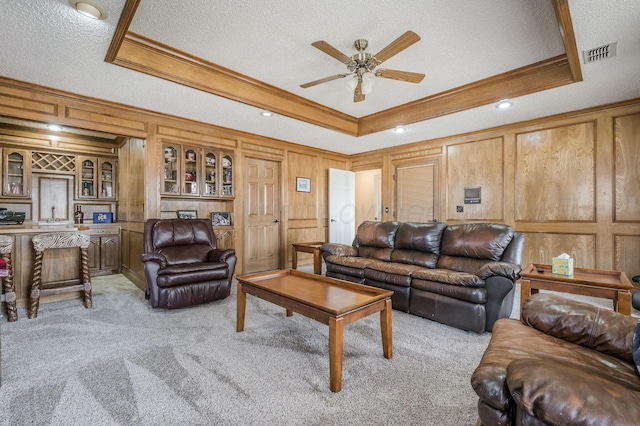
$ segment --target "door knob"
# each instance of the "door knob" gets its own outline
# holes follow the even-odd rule
[[[278,223],[279,221],[280,220],[276,219],[275,218],[274,223]]]
[[[336,220],[332,219],[330,219],[330,222],[336,222]]]

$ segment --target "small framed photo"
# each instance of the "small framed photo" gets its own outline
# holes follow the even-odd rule
[[[211,215],[212,225],[215,226],[230,226],[231,224],[231,213],[229,212],[212,212]]]
[[[197,217],[197,211],[195,210],[176,210],[177,218],[182,219],[196,219]]]
[[[299,192],[310,192],[311,188],[310,189],[311,180],[310,178],[298,177],[296,177],[296,191]]]
[[[113,223],[113,213],[111,212],[94,212],[93,215],[93,222],[96,223]]]

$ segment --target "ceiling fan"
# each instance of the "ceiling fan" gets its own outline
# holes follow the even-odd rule
[[[350,57],[335,48],[325,41],[316,41],[311,45],[346,65],[349,72],[331,76],[300,85],[303,89],[338,79],[348,77],[347,83],[354,91],[354,102],[365,101],[365,95],[371,91],[374,77],[379,77],[414,83],[420,83],[425,75],[418,73],[386,69],[375,69],[378,65],[420,40],[419,36],[411,31],[407,31],[380,51],[375,55],[365,52],[369,42],[364,39],[359,39],[354,42],[354,46],[359,52]]]

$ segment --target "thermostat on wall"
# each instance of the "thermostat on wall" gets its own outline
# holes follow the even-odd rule
[[[464,190],[464,203],[467,204],[477,204],[481,203],[481,188],[482,187],[479,186],[475,187],[465,187]]]

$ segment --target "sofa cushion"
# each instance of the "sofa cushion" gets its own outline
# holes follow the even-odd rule
[[[514,237],[514,230],[510,227],[506,225],[490,223],[471,223],[469,224],[451,225],[447,226],[443,233],[440,249],[440,253],[444,255],[482,259],[490,259],[496,261],[500,260],[506,248]]]
[[[375,262],[367,264],[366,268],[398,275],[411,276],[414,272],[423,270],[424,268],[420,266],[410,265],[401,263],[387,262]]]
[[[446,284],[438,282],[413,278],[412,277],[411,288],[445,296],[452,298],[466,301],[471,303],[484,304],[487,302],[487,291],[482,287],[469,287],[457,285]]]
[[[369,264],[379,262],[375,259],[363,257],[342,256],[336,255],[331,255],[326,257],[326,262],[338,265],[365,270],[363,269]]]
[[[412,277],[415,279],[419,279],[433,281],[455,285],[471,287],[484,287],[485,281],[481,279],[477,276],[472,274],[444,269],[422,269],[413,273]]]
[[[401,223],[396,234],[395,247],[391,256],[391,261],[396,262],[419,265],[426,267],[434,268],[436,265],[442,233],[446,227],[445,223],[430,222],[432,223]]]
[[[356,237],[356,244],[358,247],[367,246],[382,248],[393,248],[397,230],[399,226],[399,222],[382,222],[366,221],[358,226]]]

